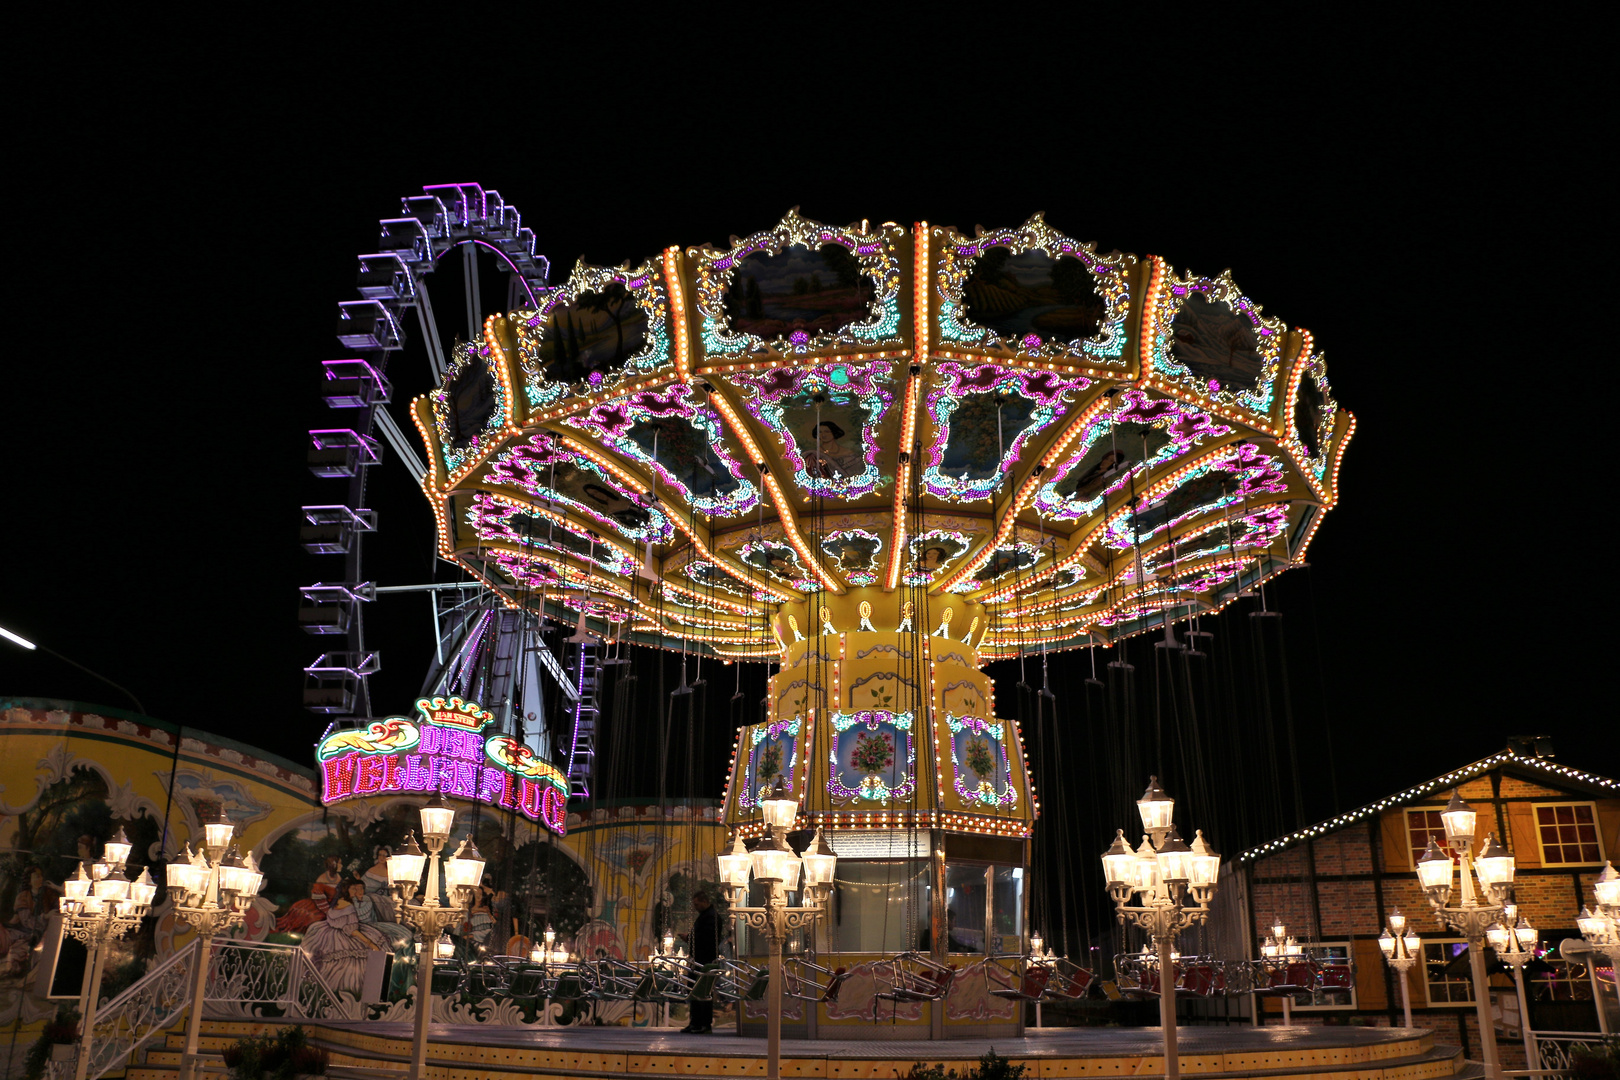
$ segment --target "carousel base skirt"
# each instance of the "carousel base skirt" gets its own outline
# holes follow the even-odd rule
[[[433,1080],[515,1080],[520,1077],[578,1078],[585,1080],[661,1077],[749,1077],[766,1075],[766,1041],[734,1034],[684,1035],[665,1029],[610,1027],[524,1028],[433,1025],[429,1031],[428,1072]],[[1153,1077],[1165,1074],[1159,1028],[1036,1028],[991,1039],[913,1040],[783,1040],[781,1076],[837,1080],[904,1077],[912,1063],[939,1064],[962,1073],[989,1050],[1028,1067],[1025,1077]],[[1459,1049],[1436,1046],[1430,1030],[1397,1028],[1232,1026],[1178,1028],[1180,1073],[1209,1080],[1234,1080],[1245,1077],[1308,1077],[1312,1080],[1426,1080],[1467,1075]],[[311,1040],[329,1050],[332,1064],[402,1073],[411,1055],[411,1025],[397,1022],[304,1022]],[[263,1025],[208,1021],[204,1049],[216,1049]],[[129,1080],[155,1080],[168,1075],[167,1051],[157,1050],[129,1072]]]

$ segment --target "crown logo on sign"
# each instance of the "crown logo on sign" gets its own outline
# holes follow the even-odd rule
[[[440,726],[478,732],[494,718],[494,714],[484,709],[475,702],[469,702],[457,697],[436,697],[420,699],[416,702],[416,707],[426,721]]]

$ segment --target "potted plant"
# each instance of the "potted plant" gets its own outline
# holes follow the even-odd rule
[[[71,1006],[64,1005],[59,1007],[56,1017],[45,1024],[39,1037],[31,1048],[25,1060],[24,1076],[29,1080],[42,1080],[51,1061],[70,1062],[75,1058],[80,1016],[77,1010]]]
[[[281,1030],[277,1034],[243,1038],[221,1052],[234,1080],[296,1080],[303,1077],[325,1076],[328,1062],[327,1050],[309,1044],[302,1026],[292,1026]]]

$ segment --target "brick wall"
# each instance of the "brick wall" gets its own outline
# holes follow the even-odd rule
[[[1321,932],[1324,940],[1345,938],[1352,934],[1376,936],[1381,930],[1378,919],[1374,883],[1370,880],[1320,882],[1320,898]]]
[[[1364,828],[1357,827],[1326,835],[1311,842],[1314,846],[1316,870],[1319,876],[1371,873],[1373,869],[1371,841]]]

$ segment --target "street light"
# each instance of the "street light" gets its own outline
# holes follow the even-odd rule
[[[157,889],[144,867],[140,878],[132,884],[122,873],[131,848],[121,827],[116,836],[105,844],[103,857],[88,875],[82,862],[77,877],[64,883],[64,894],[59,900],[63,932],[87,946],[86,968],[81,995],[81,1028],[75,1074],[77,1080],[85,1080],[89,1064],[97,999],[110,943],[129,935],[148,913]]]
[[[1270,938],[1262,941],[1261,946],[1262,963],[1270,971],[1283,977],[1285,987],[1289,966],[1302,958],[1305,952],[1293,936],[1288,935],[1285,924],[1279,921],[1272,925]],[[1293,994],[1284,993],[1280,995],[1283,1012],[1283,1026],[1292,1026],[1291,1013]]]
[[[145,708],[132,692],[103,675],[54,650],[30,640],[23,636],[0,626],[0,637],[7,640],[28,651],[42,651],[72,666],[113,687],[129,698],[136,706],[136,711],[143,715],[147,714]]]
[[[1510,903],[1503,906],[1501,923],[1486,930],[1486,937],[1498,959],[1511,967],[1514,973],[1519,1009],[1521,1034],[1526,1054],[1527,1068],[1536,1070],[1538,1058],[1529,1016],[1522,969],[1527,962],[1535,957],[1534,947],[1537,940],[1537,932],[1525,918],[1517,916],[1517,905]]]
[[[1408,929],[1406,917],[1397,908],[1389,914],[1387,927],[1378,940],[1380,948],[1390,967],[1397,972],[1400,986],[1405,1026],[1409,1029],[1413,1027],[1407,974],[1421,958],[1421,938],[1414,929]]]
[[[411,835],[399,852],[389,856],[388,875],[398,898],[402,922],[416,930],[422,940],[418,950],[417,985],[410,1080],[424,1080],[426,1069],[427,1031],[432,1009],[432,973],[435,959],[450,959],[455,948],[446,931],[469,906],[472,893],[482,879],[484,863],[471,839],[463,841],[454,854],[443,857],[444,899],[441,903],[441,854],[450,837],[455,813],[436,792],[431,801],[420,809],[422,839],[428,848],[425,854]],[[425,891],[420,880],[425,863],[427,875]]]
[[[798,801],[788,794],[782,778],[778,776],[768,796],[760,801],[767,833],[751,853],[745,850],[739,835],[730,853],[716,856],[721,883],[735,890],[731,913],[744,919],[749,929],[765,933],[768,951],[767,1033],[768,1065],[767,1080],[779,1080],[782,1001],[782,969],[783,941],[793,932],[810,926],[825,912],[825,900],[831,888],[837,858],[819,828],[802,858],[786,842],[786,832],[797,818]],[[766,887],[765,907],[745,907],[750,876]],[[786,894],[799,889],[802,877],[804,905],[788,906]]]
[[[188,842],[185,855],[168,866],[165,875],[175,914],[199,935],[199,946],[181,1072],[182,1080],[189,1080],[197,1071],[201,1015],[212,939],[220,933],[242,923],[264,879],[249,854],[244,861],[228,848],[236,829],[222,806],[216,818],[203,822],[202,849],[193,853]]]
[[[1477,816],[1473,808],[1455,790],[1446,809],[1441,815],[1449,849],[1460,852],[1461,904],[1452,905],[1453,857],[1439,849],[1432,839],[1417,866],[1420,883],[1442,924],[1450,927],[1467,940],[1486,1080],[1500,1080],[1501,1073],[1488,997],[1488,990],[1482,950],[1487,930],[1502,917],[1504,905],[1510,903],[1515,872],[1514,859],[1487,833],[1477,859],[1472,848]],[[1478,878],[1478,894],[1473,882]]]
[[[1577,920],[1577,925],[1584,939],[1594,952],[1607,955],[1612,962],[1620,956],[1620,875],[1609,861],[1594,883],[1595,912],[1592,908],[1583,908]],[[1588,964],[1601,1033],[1609,1035],[1608,1025],[1596,976],[1596,964]]]
[[[1179,1078],[1176,1028],[1174,935],[1181,930],[1206,921],[1219,874],[1220,857],[1197,832],[1195,845],[1189,846],[1174,832],[1173,802],[1153,776],[1146,791],[1137,804],[1146,835],[1137,851],[1132,853],[1121,829],[1117,831],[1114,843],[1102,857],[1107,884],[1120,922],[1134,924],[1148,931],[1157,947],[1166,1080]]]
[[[1583,908],[1577,921],[1578,928],[1589,945],[1596,951],[1606,953],[1612,960],[1620,955],[1620,874],[1609,861],[1594,883],[1595,912],[1592,908]]]

